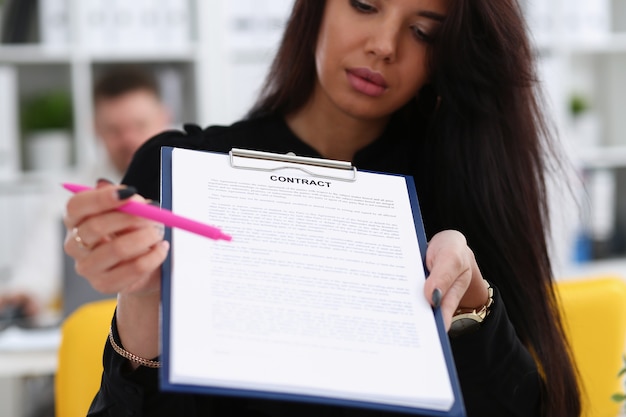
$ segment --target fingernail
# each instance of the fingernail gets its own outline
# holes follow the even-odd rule
[[[437,288],[433,291],[432,296],[432,302],[434,307],[436,308],[440,307],[442,298],[442,293],[440,289],[438,288]]]
[[[113,184],[113,182],[105,178],[98,178],[97,181],[98,184],[103,183],[109,184]]]
[[[128,187],[122,188],[118,190],[117,191],[118,199],[120,200],[124,200],[129,198],[135,194],[137,193],[137,189],[135,187],[129,186]]]

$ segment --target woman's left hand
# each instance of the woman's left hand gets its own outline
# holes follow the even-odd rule
[[[429,242],[426,255],[426,266],[430,272],[424,288],[426,298],[435,306],[440,303],[446,329],[449,330],[452,317],[459,307],[478,307],[486,304],[488,297],[487,289],[483,282],[483,278],[478,266],[473,252],[468,246],[465,236],[458,231],[448,230],[437,233]]]

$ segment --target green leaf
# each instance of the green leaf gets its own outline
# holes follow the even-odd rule
[[[611,396],[611,399],[616,402],[621,402],[626,400],[626,395],[621,393],[616,393]]]
[[[24,132],[31,132],[36,130],[53,129],[71,129],[73,124],[72,106],[71,97],[67,91],[59,90],[53,90],[29,97],[22,102],[21,110],[21,125]]]
[[[583,94],[575,93],[571,95],[569,103],[569,108],[570,112],[574,117],[578,116],[583,113],[590,109],[589,100]]]

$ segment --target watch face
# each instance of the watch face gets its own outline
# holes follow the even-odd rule
[[[450,329],[448,333],[450,337],[456,337],[461,335],[473,333],[480,328],[480,319],[478,316],[474,315],[475,316],[455,317],[452,322]]]

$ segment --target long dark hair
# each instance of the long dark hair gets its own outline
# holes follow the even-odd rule
[[[438,37],[431,49],[428,63],[432,72],[432,82],[416,94],[416,98],[398,111],[401,122],[408,123],[406,131],[419,132],[420,152],[415,158],[427,169],[428,175],[416,179],[421,204],[429,235],[445,229],[456,229],[464,233],[484,276],[497,286],[506,305],[509,316],[520,339],[535,358],[543,380],[542,416],[579,417],[581,409],[577,376],[559,314],[554,289],[547,234],[549,226],[546,173],[555,154],[551,141],[553,132],[545,117],[534,64],[533,51],[528,39],[525,22],[516,0],[455,0],[451,5]],[[296,0],[293,10],[261,96],[248,115],[254,117],[269,113],[289,114],[305,104],[313,90],[315,81],[314,51],[326,1],[320,0]]]
[[[314,59],[317,37],[320,28],[326,1],[322,0],[307,1],[303,0],[296,0],[282,38],[281,43],[272,64],[259,98],[248,114],[251,118],[270,113],[288,114],[304,105],[312,94],[316,79],[316,71]]]

